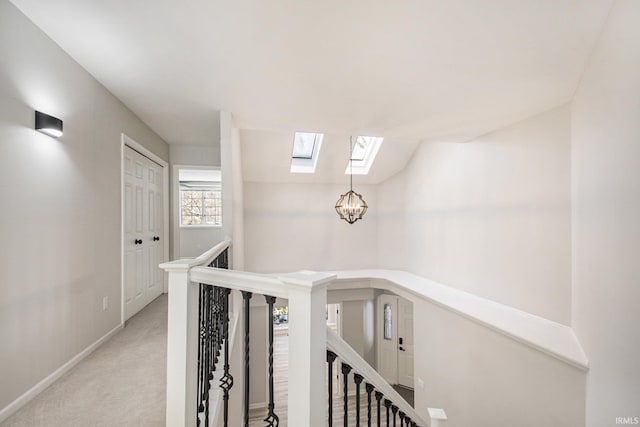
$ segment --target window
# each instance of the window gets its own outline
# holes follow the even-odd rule
[[[351,158],[352,165],[348,163],[344,174],[350,174],[352,167],[354,175],[364,175],[368,174],[371,167],[380,148],[384,138],[380,137],[358,136],[355,140],[352,151]]]
[[[181,225],[222,225],[222,199],[220,190],[208,189],[189,190],[181,188],[180,192],[181,202]]]
[[[180,225],[185,226],[222,226],[222,192],[220,178],[220,171],[212,170],[179,170],[180,214]]]
[[[312,159],[315,145],[318,134],[312,133],[308,133],[296,132],[294,138],[293,150],[292,154],[292,158],[297,159]]]
[[[392,327],[392,307],[390,303],[386,303],[383,310],[384,316],[384,340],[393,340]]]
[[[292,151],[290,173],[315,173],[315,170],[323,138],[323,134],[319,133],[301,132],[295,132]]]

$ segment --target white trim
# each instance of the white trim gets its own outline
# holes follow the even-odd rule
[[[345,172],[346,175],[352,174],[355,175],[368,175],[370,169],[373,164],[384,139],[383,137],[374,137],[361,135],[355,138],[361,138],[369,138],[369,140],[363,160],[355,160],[349,159]]]
[[[152,160],[158,164],[163,167],[167,167],[168,163],[164,160],[148,149],[123,133],[122,132],[121,136],[123,146],[126,145]]]
[[[124,133],[121,133],[120,161],[121,160],[120,170],[121,186],[120,184],[121,200],[121,220],[120,241],[121,291],[120,306],[121,322],[123,325],[125,321],[124,298],[124,274],[124,230],[125,212],[124,187],[125,183],[124,172],[124,148],[127,146],[153,161],[162,167],[163,173],[163,232],[164,236],[163,253],[163,260],[166,262],[169,258],[169,242],[170,238],[169,231],[169,224],[170,220],[169,213],[169,164],[164,160],[151,151],[128,136]],[[168,274],[164,273],[163,288],[164,293],[168,293]]]
[[[293,144],[295,145],[296,136],[300,133],[309,134],[315,134],[315,140],[314,147],[311,158],[308,159],[304,158],[294,158],[292,152],[290,171],[290,173],[299,173],[314,174],[315,172],[324,135],[323,133],[309,132],[294,132],[294,140]]]
[[[386,398],[390,400],[409,416],[421,426],[426,426],[430,425],[422,419],[415,409],[411,407],[375,369],[370,365],[345,341],[327,327],[327,348],[336,354],[341,361],[347,363],[353,368],[353,372],[357,372],[366,378],[366,381],[375,386],[376,389],[383,393]]]
[[[16,399],[0,411],[0,423],[4,421],[16,412],[44,390],[69,371],[101,345],[122,329],[123,325],[120,324],[79,353],[55,371],[39,382]]]
[[[395,270],[376,270],[372,269],[330,272],[337,275],[337,280],[331,284],[331,289],[343,289],[368,287],[390,291],[415,303],[415,297],[419,297],[524,344],[584,371],[589,370],[589,361],[580,343],[571,327],[550,320],[452,287],[441,284],[407,272]]]

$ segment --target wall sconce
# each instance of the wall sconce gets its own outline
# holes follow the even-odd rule
[[[62,136],[63,132],[63,121],[55,117],[48,115],[36,110],[35,113],[35,130],[39,131],[53,137],[58,137]]]

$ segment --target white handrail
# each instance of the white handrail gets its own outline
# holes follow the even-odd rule
[[[162,263],[158,266],[168,272],[175,271],[189,271],[191,268],[199,266],[206,266],[219,256],[223,251],[231,246],[231,239],[225,239],[196,258],[186,258]]]
[[[229,245],[226,240],[196,259],[178,260],[160,265],[169,273],[169,295],[167,351],[167,426],[178,427],[194,425],[196,418],[196,399],[197,377],[196,373],[198,341],[198,283],[224,287],[233,290],[286,298],[289,303],[290,317],[297,319],[289,327],[289,354],[297,357],[289,357],[288,420],[290,425],[313,427],[323,427],[326,414],[324,394],[324,373],[326,362],[326,325],[325,320],[327,285],[337,277],[332,274],[305,271],[277,276],[256,274],[216,268],[204,267]]]
[[[283,298],[287,298],[287,289],[281,281],[276,277],[259,274],[233,270],[211,268],[203,266],[193,267],[190,271],[190,279],[192,282],[220,286],[235,290],[246,291]]]
[[[351,366],[355,372],[363,376],[367,382],[374,386],[376,390],[380,391],[383,395],[414,421],[420,426],[429,426],[430,424],[421,417],[393,388],[383,377],[360,356],[350,345],[331,330],[330,327],[327,327],[327,347],[339,357],[343,361]]]
[[[344,289],[357,288],[368,288],[389,290],[412,301],[417,297],[454,312],[519,342],[585,371],[589,369],[589,362],[580,343],[571,327],[526,312],[449,286],[443,285],[405,271],[372,269],[364,270],[334,271],[338,278],[331,286],[331,290]]]
[[[207,265],[219,256],[225,249],[229,248],[231,244],[231,240],[227,238],[202,254],[193,260],[193,266],[200,266]]]

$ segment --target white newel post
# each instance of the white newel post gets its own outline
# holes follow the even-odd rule
[[[190,260],[177,260],[159,265],[169,274],[168,287],[168,324],[167,347],[167,380],[166,427],[183,427],[196,425],[197,376],[198,304],[198,288],[189,281]]]
[[[336,279],[335,275],[323,273],[299,272],[278,277],[287,288],[289,297],[289,342],[288,425],[294,426],[325,427],[327,411],[327,403],[325,385],[326,349],[326,314],[327,284]]]

